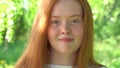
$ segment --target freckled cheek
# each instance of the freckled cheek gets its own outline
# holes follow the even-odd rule
[[[58,33],[56,28],[51,27],[49,28],[48,29],[48,35],[49,39],[54,38],[57,36],[57,32]]]
[[[77,34],[82,34],[83,32],[83,28],[81,27],[76,27],[72,28],[72,31]]]
[[[76,28],[78,27],[74,28],[73,27],[72,31],[74,35],[77,39],[82,39],[83,35],[83,28],[81,27]]]

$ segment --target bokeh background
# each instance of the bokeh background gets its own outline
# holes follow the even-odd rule
[[[13,68],[15,63],[20,56],[24,50],[28,40],[30,31],[35,15],[37,9],[37,5],[39,0],[0,0],[0,68]],[[109,68],[120,68],[120,0],[88,0],[92,9],[94,21],[94,54],[97,61],[105,65]]]

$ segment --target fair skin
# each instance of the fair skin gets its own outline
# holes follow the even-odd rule
[[[55,5],[52,12],[51,17],[48,28],[48,39],[50,43],[51,49],[51,64],[64,65],[72,65],[72,64],[74,61],[77,50],[80,48],[82,40],[83,34],[82,17],[82,9],[79,3],[76,2],[78,1],[72,0],[59,0]]]

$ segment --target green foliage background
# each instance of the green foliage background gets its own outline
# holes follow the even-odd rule
[[[37,3],[39,3],[38,0],[0,0],[0,68],[13,68],[13,67],[15,63],[22,53],[26,44],[27,39],[29,35],[29,31],[33,22],[34,17],[37,9]],[[95,44],[94,51],[95,49],[94,54],[97,61],[103,64],[109,68],[119,68],[120,66],[120,29],[120,8],[120,0],[88,0],[92,9],[94,21],[94,46]]]

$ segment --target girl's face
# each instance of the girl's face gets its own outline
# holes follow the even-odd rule
[[[48,38],[52,51],[63,54],[71,54],[76,52],[78,48],[80,48],[81,43],[83,35],[83,28],[82,23],[83,25],[82,18],[82,9],[80,4],[75,0],[59,0],[55,5],[53,8],[53,10],[51,16],[51,17],[48,28]]]

